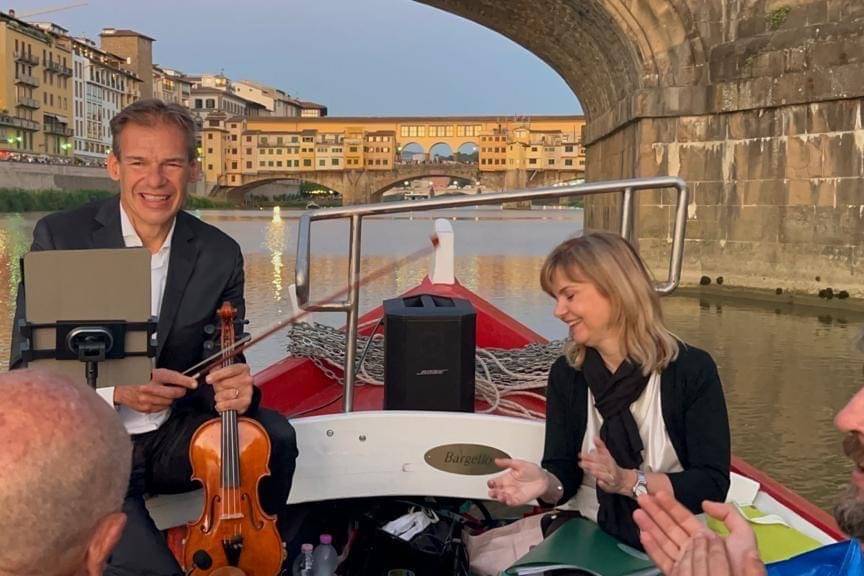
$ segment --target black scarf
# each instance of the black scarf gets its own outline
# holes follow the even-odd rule
[[[648,384],[649,377],[642,375],[641,367],[625,359],[614,374],[609,371],[598,352],[594,348],[586,347],[582,369],[589,388],[594,398],[595,406],[603,418],[600,435],[619,467],[625,469],[640,469],[642,462],[642,451],[644,447],[635,421],[630,410],[630,405],[639,398]],[[599,504],[598,523],[605,531],[631,546],[642,549],[638,528],[633,520],[632,515],[638,504],[632,497],[607,493],[597,487],[597,495]]]

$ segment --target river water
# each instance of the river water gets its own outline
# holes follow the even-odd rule
[[[711,352],[717,363],[726,394],[733,434],[733,451],[826,510],[849,477],[850,468],[840,450],[840,436],[832,427],[833,416],[861,384],[863,355],[852,344],[864,320],[864,315],[850,313],[818,313],[732,300],[671,296],[662,300],[669,327],[687,342]],[[567,329],[552,316],[552,300],[539,289],[538,278],[544,256],[558,242],[582,230],[582,213],[577,210],[521,211],[479,208],[364,219],[362,269],[367,272],[411,253],[427,243],[436,217],[450,218],[456,234],[455,272],[460,282],[547,338],[563,338]],[[283,211],[279,222],[269,212],[205,211],[196,215],[236,238],[245,255],[247,312],[252,331],[268,326],[292,311],[287,291],[293,282],[299,212]],[[38,214],[0,215],[0,367],[7,363],[19,257],[27,250]],[[346,285],[348,224],[322,221],[313,226],[311,281],[313,302]],[[360,313],[416,285],[427,272],[427,260],[408,265],[362,288]],[[248,352],[248,360],[255,372],[283,356],[284,338],[277,337]],[[312,319],[335,326],[344,324],[344,314],[315,314]]]

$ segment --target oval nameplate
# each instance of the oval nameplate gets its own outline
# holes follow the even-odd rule
[[[494,462],[495,458],[511,458],[508,454],[498,449],[488,446],[476,444],[447,444],[432,448],[426,452],[424,458],[427,464],[441,471],[458,474],[469,475],[486,475],[504,471],[496,466]]]

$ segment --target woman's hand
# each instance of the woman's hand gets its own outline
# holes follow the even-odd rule
[[[579,466],[586,472],[592,475],[596,480],[598,487],[607,493],[629,495],[635,480],[627,484],[628,471],[619,467],[603,441],[599,437],[595,437],[594,442],[596,449],[589,452],[580,454]]]
[[[488,481],[489,497],[508,506],[518,506],[523,505],[537,498],[547,492],[550,481],[549,474],[536,464],[524,460],[497,458],[494,463],[501,468],[507,468],[506,472]]]

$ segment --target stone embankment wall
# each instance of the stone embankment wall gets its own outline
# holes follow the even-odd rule
[[[67,191],[88,190],[119,191],[119,186],[108,175],[104,167],[87,167],[15,162],[5,162],[0,162],[0,189],[47,190],[63,190]],[[199,196],[208,196],[203,180],[190,185],[189,193]]]

